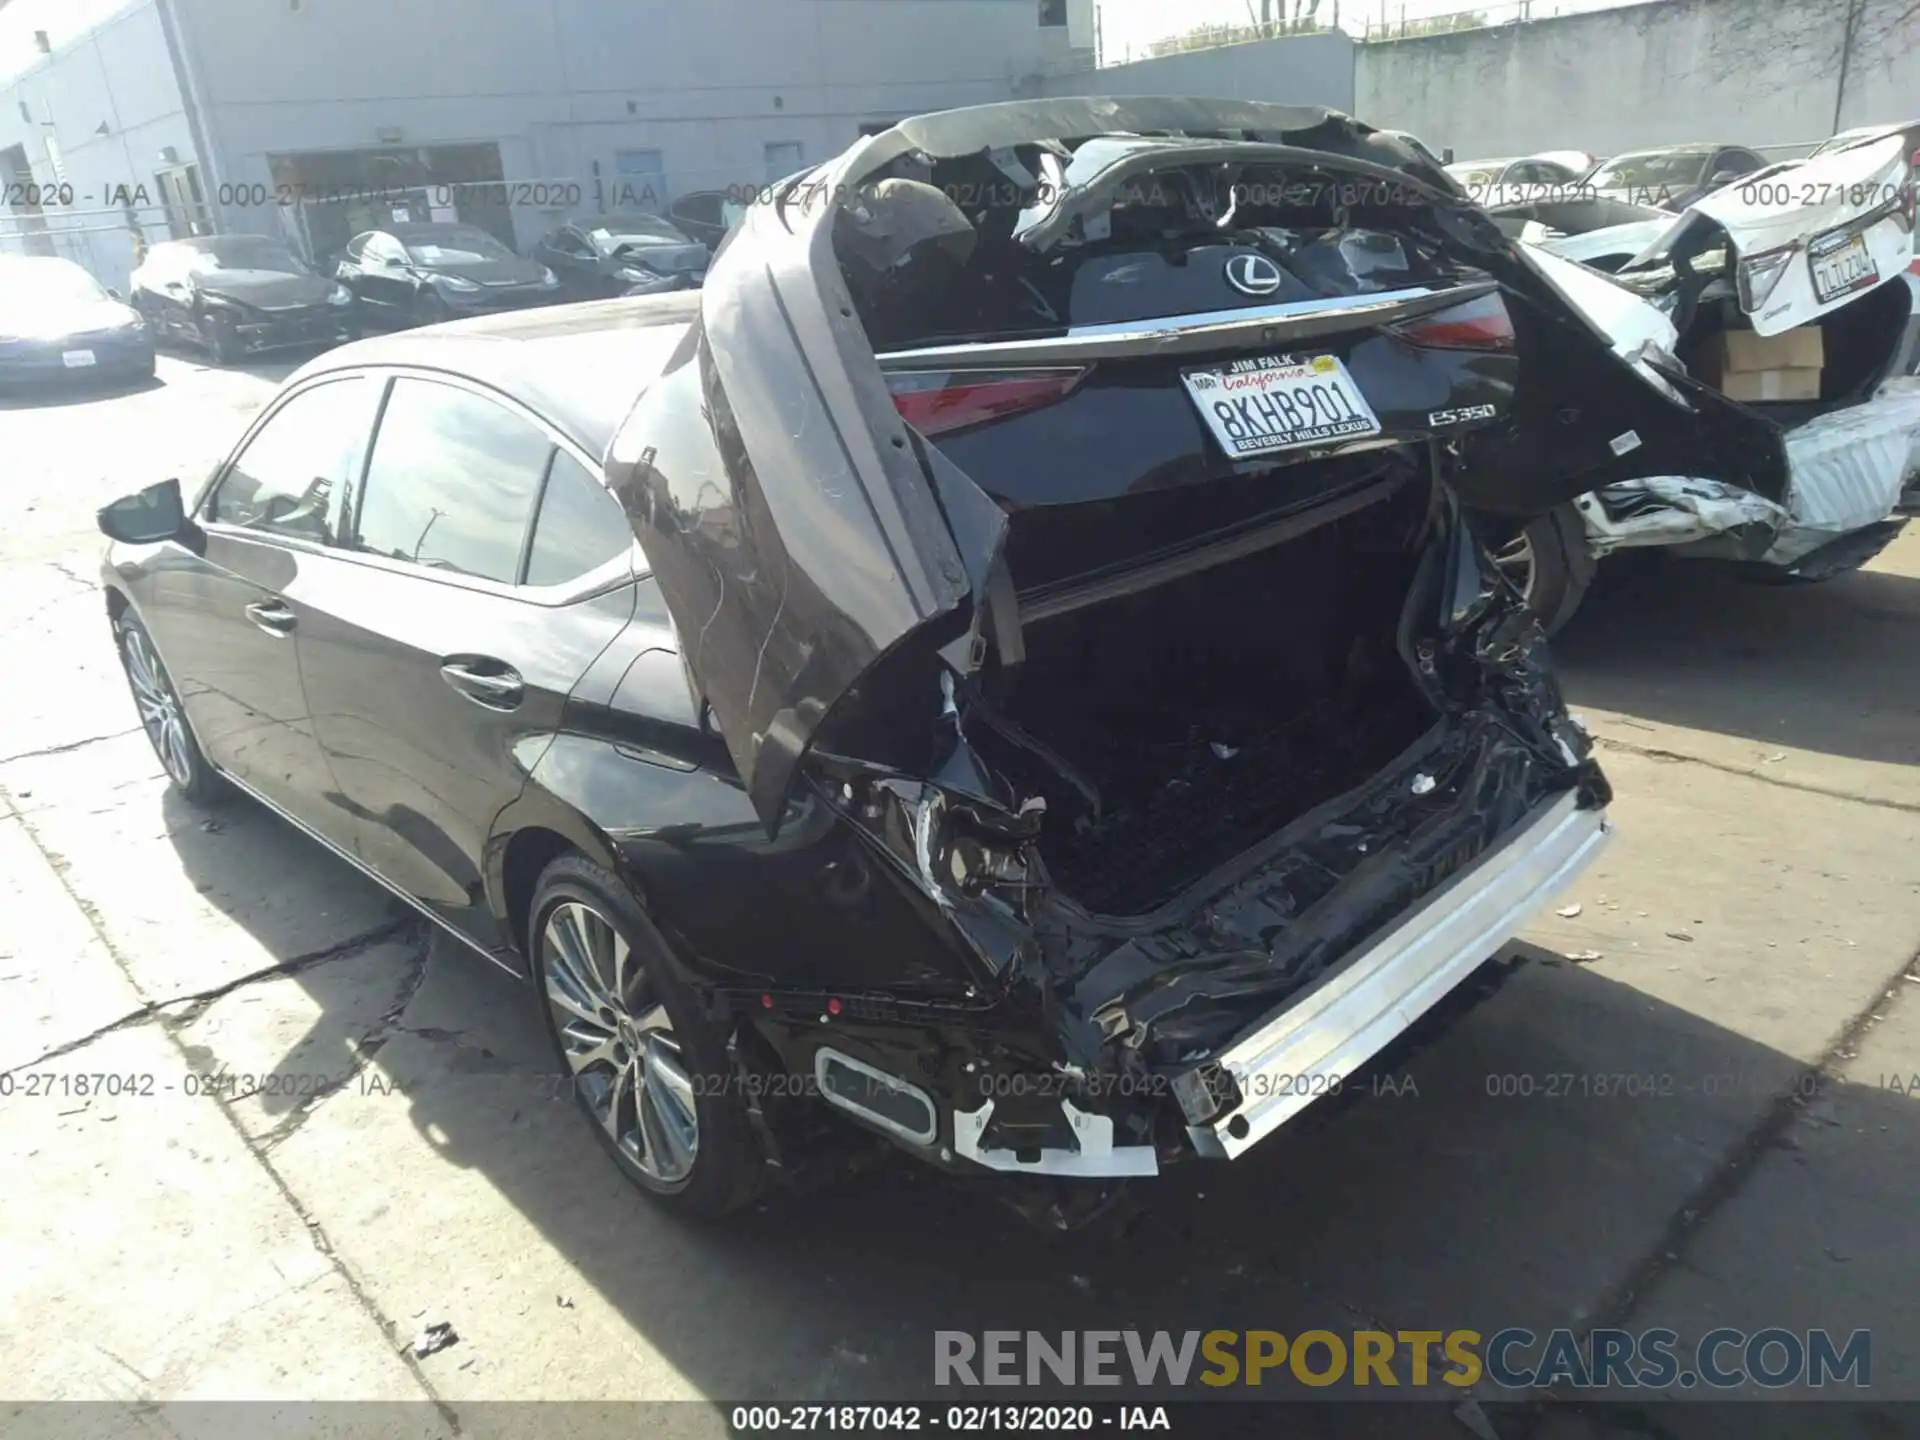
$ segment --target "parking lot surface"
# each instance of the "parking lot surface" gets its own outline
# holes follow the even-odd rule
[[[557,1090],[532,998],[276,818],[243,801],[202,813],[169,796],[118,672],[98,589],[97,505],[172,474],[191,491],[292,363],[222,371],[163,354],[158,383],[139,392],[7,399],[0,417],[8,521],[0,536],[0,1063],[13,1091],[0,1101],[0,1391],[15,1399],[429,1399],[426,1429],[472,1428],[473,1402],[499,1399],[832,1401],[929,1396],[934,1330],[1631,1328],[1872,1330],[1872,1400],[1920,1402],[1920,1246],[1912,1241],[1920,1152],[1920,530],[1861,573],[1813,587],[1769,587],[1676,565],[1599,593],[1558,643],[1570,698],[1597,738],[1617,794],[1615,843],[1488,976],[1503,982],[1460,1023],[1403,1062],[1389,1088],[1314,1109],[1239,1161],[1164,1176],[1126,1220],[1055,1238],[1029,1228],[990,1196],[898,1162],[710,1228],[669,1220],[625,1186]],[[1721,1433],[1725,1411],[1664,1412],[1665,1434]],[[202,1085],[214,1074],[296,1077],[287,1094]],[[444,1320],[459,1343],[417,1360],[403,1342]],[[1546,1435],[1601,1433],[1550,1403],[1532,1423]],[[77,1076],[129,1076],[115,1094]]]

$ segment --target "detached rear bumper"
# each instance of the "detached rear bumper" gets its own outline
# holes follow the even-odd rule
[[[1380,940],[1357,954],[1237,1041],[1207,1066],[1230,1079],[1240,1098],[1187,1129],[1195,1148],[1203,1157],[1236,1158],[1387,1046],[1475,970],[1549,898],[1588,865],[1612,834],[1603,809],[1578,809],[1576,795],[1567,794],[1541,805],[1511,838],[1438,889]],[[1174,1093],[1202,1097],[1217,1092],[1196,1075],[1192,1086],[1175,1081]]]

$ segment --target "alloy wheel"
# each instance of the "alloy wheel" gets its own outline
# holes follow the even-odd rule
[[[142,724],[157,755],[171,778],[184,789],[192,787],[195,775],[186,726],[180,703],[145,633],[134,625],[123,626],[121,646],[123,661]]]
[[[604,915],[580,900],[563,900],[547,914],[540,941],[546,998],[578,1095],[618,1151],[644,1175],[662,1187],[677,1186],[690,1175],[698,1152],[699,1128],[693,1085],[686,1068],[684,1051],[666,1010],[632,948]]]
[[[1529,534],[1523,529],[1515,538],[1496,552],[1494,558],[1497,568],[1516,586],[1525,601],[1531,602],[1535,575],[1535,559]]]

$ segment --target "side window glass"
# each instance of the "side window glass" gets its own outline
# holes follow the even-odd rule
[[[358,473],[379,385],[368,377],[353,377],[321,384],[290,398],[250,440],[221,480],[209,503],[208,519],[246,528],[328,544],[340,541],[350,493]]]
[[[628,550],[635,540],[624,509],[592,473],[562,449],[555,453],[534,531],[525,580],[528,585],[553,585],[576,579]]]
[[[505,583],[515,582],[528,523],[554,445],[541,429],[493,401],[460,388],[405,377],[395,382],[374,441],[357,528],[357,548],[387,557]]]

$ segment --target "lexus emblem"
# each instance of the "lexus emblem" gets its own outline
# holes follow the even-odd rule
[[[1225,276],[1231,286],[1242,293],[1251,296],[1264,296],[1272,294],[1280,288],[1283,279],[1282,272],[1273,261],[1258,253],[1238,253],[1229,258],[1225,266]]]

